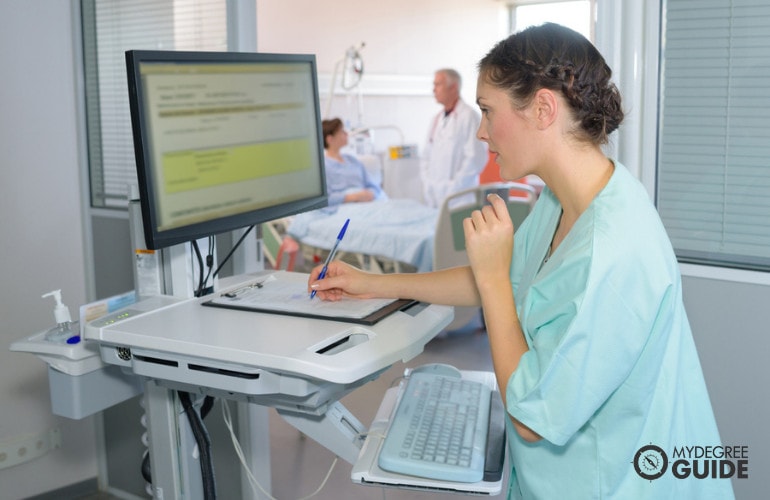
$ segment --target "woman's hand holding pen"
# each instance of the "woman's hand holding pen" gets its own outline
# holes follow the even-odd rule
[[[509,282],[508,273],[510,267],[513,244],[513,236],[514,228],[505,201],[496,194],[491,194],[487,197],[490,204],[479,210],[474,211],[469,218],[465,219],[463,224],[466,242],[466,248],[469,259],[478,286],[503,277]]]
[[[308,281],[308,292],[316,291],[317,297],[323,300],[338,301],[344,297],[367,298],[372,298],[370,279],[371,275],[345,263],[336,260],[329,263],[327,269],[325,277],[319,281],[318,277],[323,269],[323,265],[319,265],[312,270]]]

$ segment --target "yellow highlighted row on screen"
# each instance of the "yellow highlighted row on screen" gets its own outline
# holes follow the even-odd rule
[[[310,145],[308,139],[294,139],[278,142],[204,150],[179,151],[165,154],[163,158],[164,188],[166,193],[174,193],[211,187],[224,184],[288,173],[309,168],[313,161]]]

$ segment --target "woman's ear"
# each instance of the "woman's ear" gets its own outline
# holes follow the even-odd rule
[[[557,118],[559,110],[559,102],[554,92],[551,90],[543,88],[537,91],[534,97],[533,102],[535,114],[534,115],[537,121],[538,128],[544,129],[549,127]]]

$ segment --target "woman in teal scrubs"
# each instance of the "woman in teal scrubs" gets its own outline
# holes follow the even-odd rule
[[[483,117],[477,136],[488,144],[506,180],[536,174],[547,184],[532,212],[518,229],[513,227],[503,200],[492,194],[489,205],[463,222],[470,266],[421,274],[373,275],[334,261],[323,280],[316,280],[320,269],[312,271],[308,285],[327,301],[343,296],[412,298],[428,302],[483,308],[495,373],[509,417],[508,441],[512,464],[509,499],[732,499],[731,479],[689,475],[677,449],[721,444],[683,302],[678,265],[668,237],[645,189],[621,164],[606,157],[600,148],[623,119],[620,95],[610,80],[611,70],[591,43],[572,30],[550,23],[524,30],[497,44],[480,63],[476,98]],[[707,463],[689,464],[699,466],[701,476]]]

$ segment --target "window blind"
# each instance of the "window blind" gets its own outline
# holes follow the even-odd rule
[[[660,214],[680,261],[749,269],[770,270],[770,84],[770,5],[764,0],[666,0],[663,5],[663,20],[661,34],[661,82],[657,185],[657,203]]]
[[[227,51],[227,29],[226,0],[81,0],[83,34],[91,203],[95,207],[127,207],[128,185],[136,182],[136,176],[124,52],[131,49],[166,50]]]

